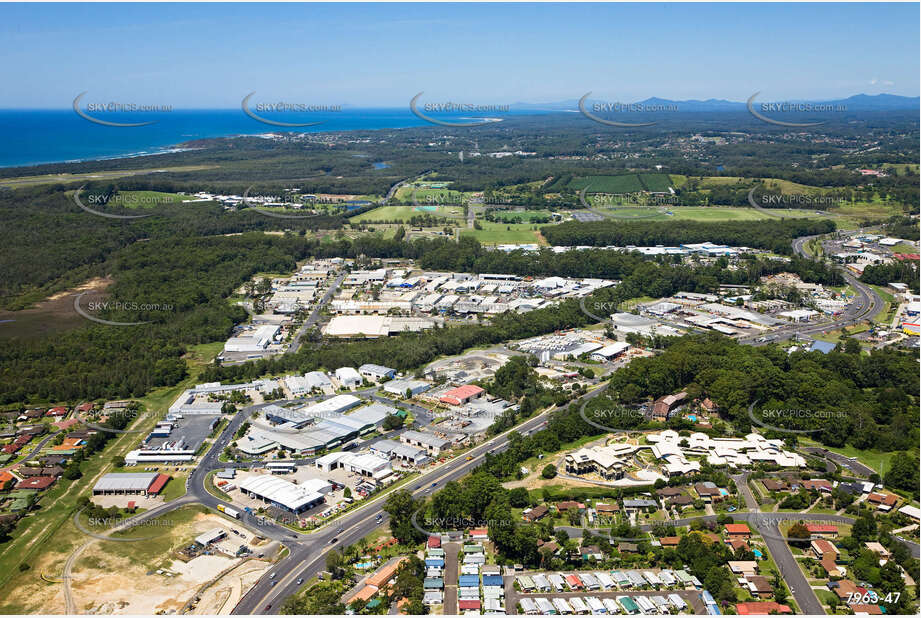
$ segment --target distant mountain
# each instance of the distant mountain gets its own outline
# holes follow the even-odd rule
[[[758,97],[756,103],[786,102],[841,105],[848,111],[877,111],[916,110],[921,108],[921,97],[910,97],[888,94],[869,95],[859,94],[844,99],[824,100],[810,99],[782,100]],[[646,106],[677,106],[679,111],[690,112],[714,112],[745,111],[746,101],[732,101],[720,99],[694,100],[673,100],[656,97],[652,97],[634,103]],[[573,111],[578,110],[578,98],[559,102],[539,103],[518,102],[511,104],[511,108],[520,110]],[[609,101],[590,97],[586,102],[587,107],[596,102],[613,103]]]

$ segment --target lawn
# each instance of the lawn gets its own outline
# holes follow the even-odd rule
[[[515,218],[519,218],[523,221],[531,222],[536,218],[550,218],[550,211],[546,210],[508,210],[506,211],[498,211],[494,213],[497,218],[503,221],[508,221]]]
[[[408,222],[414,217],[427,214],[437,217],[463,219],[464,215],[463,207],[457,206],[451,207],[439,206],[382,206],[356,216],[349,220],[354,222],[379,221],[399,221]]]
[[[479,230],[473,229],[462,229],[459,233],[463,236],[469,236],[484,244],[527,244],[542,243],[538,237],[540,224],[514,224],[496,223],[478,220],[479,225],[484,229]]]
[[[721,221],[744,220],[762,220],[772,218],[752,208],[744,207],[716,207],[672,207],[668,210],[673,213],[675,219],[699,221]],[[783,216],[792,218],[817,217],[813,212],[793,209],[776,209],[771,211]]]
[[[847,457],[856,457],[859,462],[873,469],[882,475],[884,471],[890,469],[890,461],[898,454],[896,453],[875,451],[858,449],[849,445],[841,448],[822,445],[808,438],[799,437],[799,441],[805,446],[820,446],[833,452],[841,454]]]

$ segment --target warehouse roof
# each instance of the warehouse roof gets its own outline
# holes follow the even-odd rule
[[[239,484],[241,489],[258,495],[292,510],[296,510],[310,503],[324,500],[322,494],[297,485],[273,475],[258,475],[246,479]]]
[[[157,478],[158,473],[107,473],[95,485],[93,491],[146,491]]]

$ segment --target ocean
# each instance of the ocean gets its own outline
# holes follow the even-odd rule
[[[299,114],[290,113],[262,114],[274,120],[286,122],[308,122],[326,120],[323,124],[309,127],[285,128],[269,125],[249,117],[240,109],[202,110],[177,110],[153,113],[135,113],[122,117],[111,114],[89,114],[96,117],[123,122],[140,122],[156,119],[156,124],[138,127],[113,127],[100,125],[80,117],[72,110],[0,110],[0,167],[5,167],[129,157],[169,152],[178,144],[196,139],[243,135],[258,135],[273,132],[320,132],[358,130],[391,129],[421,126],[434,126],[413,115],[408,108],[381,109],[345,109],[339,112]],[[461,117],[438,116],[448,121],[463,121]],[[500,114],[505,116],[535,113],[522,111]]]

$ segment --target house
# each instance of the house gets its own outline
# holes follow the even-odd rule
[[[787,605],[780,604],[774,601],[752,601],[750,602],[742,602],[736,604],[736,610],[738,615],[767,615],[772,613],[777,614],[792,614],[791,608]]]
[[[812,537],[835,538],[838,536],[838,531],[837,526],[826,524],[806,524],[805,526]]]
[[[730,538],[741,539],[749,539],[751,536],[751,532],[747,524],[743,523],[737,524],[733,523],[724,525],[725,530],[730,537]]]
[[[755,597],[763,599],[770,598],[773,594],[773,588],[767,577],[759,575],[746,575],[745,580],[749,589]]]
[[[788,489],[788,485],[781,479],[774,479],[766,478],[761,481],[763,485],[767,491],[772,492],[784,491]]]
[[[722,494],[719,489],[711,482],[706,482],[702,483],[698,483],[694,485],[694,490],[705,503],[717,502],[722,500]]]
[[[831,493],[833,486],[831,482],[825,479],[810,479],[808,480],[804,480],[800,482],[801,487],[810,491],[815,491],[827,493]]]
[[[612,516],[620,511],[620,506],[615,503],[611,504],[601,503],[596,503],[595,508],[599,515]]]
[[[56,477],[46,476],[39,476],[35,477],[30,477],[19,482],[16,487],[17,490],[26,489],[30,489],[42,491],[48,488],[56,481]]]
[[[675,496],[668,499],[667,502],[670,506],[677,507],[680,509],[693,505],[694,500],[691,496],[685,495],[678,495],[680,496]]]
[[[544,517],[548,513],[549,509],[546,505],[537,505],[539,506],[530,509],[523,513],[523,516],[527,521],[532,522],[537,521]]]
[[[726,541],[727,545],[729,545],[733,552],[735,552],[741,549],[746,551],[750,551],[750,547],[746,541],[740,538],[731,538]]]
[[[824,568],[830,578],[841,578],[846,576],[846,569],[836,563],[836,557],[832,553],[823,557],[820,561],[821,566]]]
[[[867,593],[867,589],[858,586],[852,581],[846,579],[842,579],[836,582],[829,582],[826,586],[836,594],[841,601],[847,601],[854,595],[858,593],[862,596]]]
[[[575,509],[581,512],[585,510],[585,504],[575,501],[562,501],[556,505],[559,512],[563,512],[567,511],[571,509]]]
[[[653,420],[660,421],[666,421],[669,415],[681,402],[685,400],[687,396],[686,392],[679,393],[661,397],[654,402],[652,416]]]
[[[811,541],[810,550],[814,557],[820,560],[827,555],[831,555],[833,558],[837,558],[839,554],[837,547],[831,542],[825,539],[816,539]]]
[[[620,542],[617,547],[619,552],[624,553],[638,553],[638,546],[636,543]]]
[[[898,504],[898,497],[893,494],[888,494],[870,493],[867,498],[867,502],[876,505],[877,509],[881,511],[888,512]]]
[[[50,408],[45,415],[49,417],[62,418],[68,415],[68,408],[61,406]]]
[[[880,565],[882,566],[887,562],[891,555],[891,553],[882,545],[878,542],[874,541],[872,542],[865,542],[865,547],[871,551],[879,555],[880,559]]]
[[[662,547],[677,547],[680,541],[680,536],[667,536],[665,537],[660,537],[659,541]]]
[[[758,565],[756,561],[730,561],[726,564],[734,574],[738,575],[740,574],[744,576],[756,575],[758,570]]]
[[[623,502],[623,507],[626,513],[634,512],[638,512],[645,509],[654,509],[658,506],[655,501],[648,499],[625,499]]]

